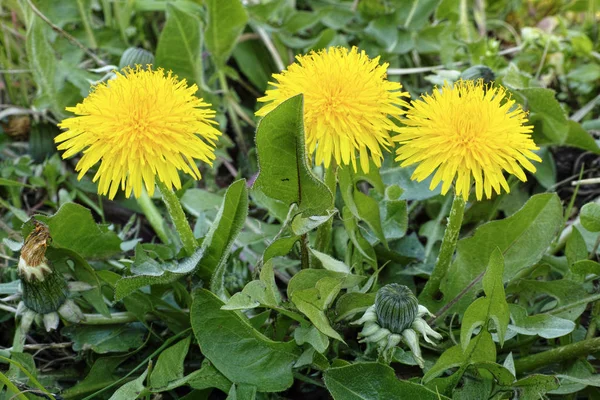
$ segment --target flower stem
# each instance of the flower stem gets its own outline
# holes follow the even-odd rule
[[[455,196],[452,205],[442,243],[436,264],[429,279],[422,292],[420,298],[429,302],[438,297],[440,285],[443,279],[447,274],[456,246],[464,214],[465,205],[465,201],[462,196]]]
[[[544,366],[562,362],[595,353],[600,351],[600,337],[585,340],[559,347],[540,353],[515,360],[515,369],[520,373],[522,373],[535,370]]]
[[[333,214],[332,217],[323,224],[318,227],[316,240],[315,244],[316,250],[325,253],[329,253],[331,246],[331,240],[333,220]],[[333,197],[332,210],[335,206],[335,201],[337,185],[337,165],[334,161],[329,167],[325,169],[325,178],[324,176],[325,183],[331,192]]]
[[[180,203],[179,199],[171,189],[167,188],[165,184],[159,180],[157,180],[157,184],[162,195],[163,200],[165,204],[181,240],[184,248],[189,257],[192,255],[197,246],[197,242],[190,227]]]
[[[142,210],[146,218],[152,227],[159,238],[164,244],[168,244],[170,241],[166,231],[165,232],[163,217],[160,213],[158,209],[154,204],[144,188],[141,195],[137,200],[138,204]]]

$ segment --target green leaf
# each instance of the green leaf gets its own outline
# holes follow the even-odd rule
[[[36,15],[32,15],[31,19],[31,23],[27,30],[26,45],[27,56],[38,90],[38,97],[42,97],[42,103],[49,104],[53,111],[61,117],[65,116],[65,112],[57,105],[58,91],[56,81],[57,61],[55,57],[53,48],[48,41],[48,26]]]
[[[294,203],[298,205],[298,211],[305,217],[317,215],[325,215],[332,205],[333,200],[330,189],[312,173],[307,161],[303,123],[303,95],[297,95],[285,101],[261,120],[258,126],[256,136],[256,142],[260,171],[253,188],[273,199],[280,201],[289,208]]]
[[[543,398],[546,393],[559,387],[559,382],[558,377],[535,374],[526,377],[513,384],[513,388],[517,389],[519,395],[519,399],[528,400],[537,400]]]
[[[212,274],[211,286],[211,290],[221,297],[225,297],[224,281],[225,264],[232,246],[235,240],[239,234],[246,220],[248,213],[248,195],[245,178],[231,184],[226,193],[221,207],[209,231],[204,240],[210,244],[200,262],[199,269],[199,275],[208,277]]]
[[[191,340],[191,336],[189,336],[174,345],[166,349],[161,353],[151,374],[149,380],[149,386],[153,391],[168,386],[171,382],[183,377],[184,371],[184,360],[187,354]]]
[[[320,353],[324,353],[327,349],[329,344],[329,340],[327,336],[320,332],[315,326],[305,327],[300,326],[294,330],[294,339],[298,345],[303,345],[304,343],[308,343],[316,350]]]
[[[335,400],[395,400],[400,398],[426,400],[438,400],[447,398],[419,384],[406,380],[401,380],[397,378],[393,369],[386,365],[378,363],[356,363],[341,367],[328,369],[324,374],[325,384]]]
[[[482,330],[482,332],[469,342],[469,345],[465,351],[460,344],[458,344],[446,350],[438,359],[434,366],[425,373],[423,380],[426,383],[440,375],[445,371],[451,368],[460,367],[459,371],[455,373],[460,377],[471,363],[486,362],[495,362],[496,358],[496,347],[489,332]]]
[[[456,257],[441,287],[446,302],[453,299],[481,275],[485,268],[493,251],[498,247],[502,252],[505,264],[503,278],[506,283],[520,271],[538,262],[562,226],[562,206],[557,194],[539,194],[531,197],[521,210],[509,217],[502,220],[490,222],[479,227],[472,237],[461,239],[457,245]],[[475,298],[476,293],[480,290],[481,284],[476,282],[450,310],[462,313]],[[430,309],[433,313],[441,303],[434,304]]]
[[[224,66],[234,48],[238,38],[243,31],[248,20],[248,16],[245,9],[240,0],[208,0],[206,4],[208,8],[208,23],[205,34],[206,46],[218,67]]]
[[[343,342],[343,339],[331,326],[325,312],[341,289],[343,281],[336,277],[330,277],[326,276],[318,280],[313,288],[297,289],[290,291],[291,281],[288,287],[288,295],[292,302],[302,313],[306,315],[316,328],[326,335]],[[297,274],[293,279],[300,274]]]
[[[542,121],[544,135],[548,137],[554,144],[564,144],[569,134],[569,123],[564,111],[555,97],[555,91],[544,88],[528,88],[517,91],[527,99],[527,103],[530,113],[530,120],[534,121],[538,119]]]
[[[277,342],[269,339],[254,329],[248,322],[246,318],[233,311],[221,310],[223,302],[209,291],[203,289],[195,292],[190,314],[192,327],[202,352],[224,376],[236,384],[242,384],[255,385],[260,392],[272,392],[283,391],[293,384],[292,366],[300,353],[294,342]]]
[[[106,387],[118,380],[120,378],[114,373],[118,366],[131,356],[127,354],[125,355],[99,358],[94,362],[86,377],[75,385],[65,390],[62,394],[65,398],[82,398],[87,394],[93,393]]]
[[[600,204],[596,203],[586,203],[582,208],[580,213],[580,217],[581,223],[585,229],[591,232],[600,232]]]
[[[167,70],[172,70],[181,79],[186,79],[189,84],[195,83],[200,86],[203,84],[202,69],[202,49],[201,22],[196,16],[182,10],[174,3],[167,3],[167,19],[159,38],[156,50],[156,65]]]
[[[192,273],[196,268],[206,249],[204,245],[208,244],[205,240],[202,247],[198,248],[190,257],[185,258],[178,262],[159,263],[145,254],[141,247],[136,247],[136,258],[134,264],[138,275],[123,277],[116,283],[115,290],[115,301],[118,301],[129,295],[138,289],[145,286],[171,283],[188,274]]]
[[[336,303],[336,322],[346,318],[349,318],[358,313],[366,311],[367,308],[374,304],[376,293],[370,293],[350,292],[341,296]]]
[[[565,251],[569,267],[572,267],[576,262],[588,259],[588,255],[587,246],[585,241],[579,230],[574,226],[573,229],[567,240]]]
[[[504,262],[501,251],[497,248],[491,255],[487,269],[483,279],[483,287],[486,297],[480,297],[468,307],[464,314],[461,329],[461,342],[463,350],[466,349],[471,339],[471,335],[476,328],[482,326],[486,329],[490,320],[494,322],[501,346],[503,345],[507,327],[510,320],[509,308],[505,298],[503,279]]]
[[[42,216],[35,216],[36,219],[47,224],[52,238],[52,246],[58,248],[64,248],[75,252],[85,259],[105,259],[121,252],[120,246],[121,240],[115,232],[110,231],[104,226],[96,224],[89,209],[75,203],[66,203],[59,209],[57,213],[50,217]]]
[[[569,320],[557,317],[550,314],[539,314],[528,316],[525,308],[516,304],[510,304],[509,307],[513,324],[509,325],[509,330],[525,335],[538,335],[544,338],[549,339],[557,338],[571,333],[576,327],[575,323]]]
[[[187,384],[192,388],[200,390],[210,388],[217,388],[223,392],[227,393],[232,385],[230,381],[213,366],[208,359],[205,358],[200,369],[193,372],[187,376]]]
[[[522,279],[507,288],[507,293],[514,293],[522,297],[533,300],[537,296],[549,296],[555,298],[556,302],[546,304],[544,311],[558,317],[574,321],[585,311],[587,304],[585,300],[588,295],[583,284],[566,279],[550,281],[543,281]]]
[[[112,352],[123,352],[131,349],[140,347],[143,343],[146,329],[138,322],[134,323],[120,325],[76,326],[74,325],[63,328],[62,334],[70,338],[73,342],[73,350],[78,351],[86,349],[90,349],[97,353],[102,354]]]
[[[350,268],[344,263],[332,257],[327,254],[311,249],[312,254],[319,260],[325,269],[332,271],[344,273],[350,273]]]
[[[357,189],[356,184],[364,180],[370,183],[381,192],[384,184],[379,175],[379,169],[371,162],[368,175],[361,171],[361,173],[354,173],[350,165],[338,168],[338,176],[340,191],[345,205],[357,219],[365,222],[373,232],[380,242],[387,246],[387,241],[383,231],[378,201]]]
[[[273,265],[271,261],[267,261],[263,266],[260,273],[260,280],[255,280],[250,282],[239,292],[232,296],[222,308],[224,310],[237,310],[253,308],[260,306],[270,307],[273,308],[278,306],[281,301],[280,295],[275,282],[274,276]]]
[[[111,396],[109,400],[127,400],[138,399],[142,394],[145,389],[144,382],[148,373],[150,369],[150,365],[144,372],[144,373],[134,380],[123,385]]]
[[[136,258],[131,271],[137,275],[122,278],[117,282],[115,290],[115,300],[120,300],[143,286],[171,283],[186,275],[198,269],[204,279],[210,277],[220,264],[225,262],[230,249],[246,218],[248,206],[247,191],[244,180],[238,180],[229,187],[226,193],[222,204],[212,225],[201,246],[189,257],[185,258],[179,262],[173,261],[164,263],[160,263],[145,254],[141,247],[136,248]]]
[[[600,263],[590,260],[583,260],[577,262],[573,264],[572,269],[571,267],[572,272],[579,274],[591,274],[600,275]]]
[[[564,145],[575,147],[585,150],[600,154],[600,148],[591,134],[578,123],[569,119],[568,123],[569,129],[567,138],[565,140]]]

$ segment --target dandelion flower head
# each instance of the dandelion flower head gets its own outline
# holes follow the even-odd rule
[[[402,145],[397,149],[396,161],[402,161],[401,166],[418,165],[412,176],[413,180],[421,181],[434,174],[430,186],[432,190],[442,182],[442,194],[446,193],[455,180],[455,192],[467,201],[473,179],[477,199],[481,200],[484,193],[487,198],[491,198],[493,189],[499,195],[502,187],[507,192],[511,191],[502,171],[512,174],[522,181],[527,181],[523,168],[531,172],[537,171],[531,160],[541,162],[540,157],[531,151],[539,149],[531,138],[532,126],[527,125],[527,113],[510,98],[502,86],[485,85],[481,79],[475,82],[461,80],[452,85],[446,83],[430,95],[426,94],[411,104],[403,121],[406,126],[398,129],[399,134],[393,138]]]
[[[315,153],[315,163],[329,167],[333,156],[338,165],[347,165],[351,163],[356,171],[356,156],[360,155],[360,164],[363,170],[367,172],[369,168],[369,156],[379,168],[383,157],[382,150],[392,146],[392,141],[389,132],[397,128],[389,116],[397,119],[405,113],[401,107],[408,104],[402,99],[409,94],[401,91],[402,87],[400,83],[388,81],[386,73],[388,64],[379,65],[379,57],[370,60],[364,51],[359,52],[357,48],[332,47],[328,49],[296,57],[297,61],[281,73],[272,75],[276,82],[269,82],[275,89],[266,91],[266,95],[257,101],[268,103],[255,113],[262,117],[288,99],[299,94],[304,95],[304,125],[307,149],[311,154]]]
[[[201,99],[195,97],[197,85],[188,86],[185,79],[180,81],[170,71],[165,73],[163,69],[152,70],[151,66],[145,69],[138,65],[135,69],[129,68],[117,73],[114,80],[96,85],[88,96],[74,107],[66,109],[77,116],[63,120],[58,126],[67,130],[55,138],[59,150],[66,150],[62,157],[68,158],[82,151],[83,155],[76,165],[79,180],[96,164],[101,162],[92,181],[98,181],[98,193],[113,198],[120,186],[128,198],[132,192],[136,198],[141,195],[143,183],[151,196],[154,191],[156,177],[170,188],[181,188],[178,169],[197,179],[202,178],[194,159],[201,160],[211,165],[215,157],[214,146],[221,132],[213,127],[215,112]]]

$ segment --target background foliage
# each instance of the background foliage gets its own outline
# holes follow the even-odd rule
[[[317,398],[351,399],[438,398],[481,399],[598,398],[600,382],[597,371],[600,266],[597,262],[600,226],[599,184],[571,185],[574,180],[598,177],[600,114],[599,2],[595,0],[560,1],[400,0],[260,0],[68,0],[64,1],[0,0],[0,398],[129,399],[137,398],[238,399]],[[293,62],[295,55],[334,45],[356,46],[389,64],[389,79],[400,80],[413,99],[443,82],[472,77],[484,64],[529,112],[543,162],[525,184],[510,179],[511,193],[468,204],[456,255],[438,296],[418,299],[437,315],[430,323],[445,339],[437,346],[424,345],[425,370],[418,368],[406,348],[397,348],[390,366],[378,363],[375,349],[356,342],[359,328],[348,323],[373,303],[376,290],[386,283],[398,282],[419,294],[435,263],[451,201],[428,189],[429,182],[411,182],[411,170],[397,166],[389,153],[381,170],[372,167],[369,174],[341,168],[336,199],[321,179],[324,171],[305,162],[301,96],[293,98],[258,123],[253,114],[272,74]],[[178,193],[200,245],[194,254],[185,258],[176,234],[165,217],[166,238],[158,239],[134,199],[98,197],[89,176],[77,181],[72,160],[62,162],[51,139],[59,132],[55,123],[69,114],[63,109],[79,102],[105,73],[128,64],[122,54],[130,47],[144,48],[155,56],[155,64],[199,85],[201,96],[214,105],[222,132],[214,168],[202,167],[203,181],[187,181]],[[28,219],[33,216],[50,225],[53,241],[49,257],[58,269],[93,287],[74,296],[87,317],[83,324],[63,326],[53,334],[36,327],[23,339],[14,318],[18,281],[16,266]],[[315,251],[315,228],[333,217],[332,245],[324,252]],[[301,270],[302,248],[308,249],[313,268]]]

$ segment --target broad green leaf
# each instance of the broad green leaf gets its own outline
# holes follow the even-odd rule
[[[584,312],[587,307],[587,302],[584,300],[589,296],[583,284],[567,279],[563,279],[551,281],[542,281],[521,279],[514,284],[507,287],[507,293],[512,294],[517,294],[521,297],[532,300],[538,298],[535,296],[549,296],[557,300],[554,302],[547,303],[543,311],[558,317],[574,321]]]
[[[580,213],[580,217],[581,223],[585,229],[591,232],[600,232],[600,204],[596,203],[586,203],[582,208]]]
[[[228,394],[226,400],[256,400],[256,395],[257,389],[255,386],[251,385],[239,384],[241,385],[232,385]]]
[[[201,189],[193,188],[187,190],[181,198],[180,200],[182,205],[186,211],[196,217],[200,217],[204,212],[213,210],[217,211],[223,202],[223,196]]]
[[[569,134],[569,123],[564,111],[555,97],[555,91],[544,88],[528,88],[517,91],[522,95],[527,99],[527,103],[530,113],[530,121],[541,120],[543,128],[544,135],[550,139],[553,144],[564,144]]]
[[[201,21],[194,15],[182,10],[174,3],[167,3],[167,19],[159,38],[156,50],[156,66],[161,67],[168,71],[171,70],[181,79],[186,79],[189,84],[195,83],[199,86],[203,84],[202,69],[202,50]]]
[[[288,237],[280,238],[274,241],[266,248],[264,252],[263,259],[266,262],[272,258],[284,256],[288,254],[292,249],[294,245],[301,238],[297,236]]]
[[[489,332],[482,330],[481,333],[471,340],[465,351],[460,344],[455,345],[443,352],[433,367],[426,372],[423,378],[423,382],[428,382],[440,375],[445,371],[451,368],[460,367],[459,371],[455,373],[461,375],[471,363],[486,362],[495,362],[496,358],[496,347]]]
[[[253,188],[260,191],[265,195],[281,202],[289,208],[294,203],[298,205],[298,211],[305,217],[327,214],[333,202],[332,194],[325,184],[313,174],[308,164],[308,157],[306,153],[303,123],[303,95],[297,95],[284,102],[264,117],[258,125],[256,136],[256,142],[260,171]]]
[[[406,167],[392,166],[381,171],[381,178],[386,185],[399,185],[404,190],[399,200],[424,200],[435,196],[441,194],[441,185],[439,185],[433,190],[429,189],[432,177],[431,176],[420,182],[410,179],[416,167]]]
[[[255,385],[260,392],[274,392],[286,390],[293,384],[292,366],[300,353],[294,342],[277,342],[269,339],[254,329],[248,322],[246,318],[233,311],[221,310],[223,302],[209,291],[203,289],[195,292],[190,314],[192,327],[202,352],[224,376],[236,384],[242,384]]]
[[[538,335],[544,338],[549,339],[557,338],[571,333],[576,327],[575,323],[569,320],[557,317],[550,314],[539,314],[528,316],[525,308],[517,304],[510,304],[509,307],[513,324],[509,325],[509,329],[523,335]]]
[[[84,325],[80,326],[72,325],[62,329],[62,334],[70,338],[73,342],[73,350],[77,351],[81,351],[85,349],[90,349],[95,352],[101,354],[113,352],[123,352],[140,347],[143,343],[146,330],[141,324],[136,322],[136,323],[117,325]]]
[[[154,391],[167,386],[172,382],[183,377],[184,371],[184,360],[187,354],[191,340],[191,336],[189,336],[174,345],[166,349],[161,353],[151,374],[149,380],[149,387]]]
[[[481,284],[477,282],[478,277],[483,274],[491,254],[497,247],[501,250],[505,264],[503,278],[505,283],[514,277],[519,271],[536,263],[542,256],[551,243],[558,231],[562,226],[562,206],[557,194],[539,194],[531,197],[521,210],[509,217],[502,220],[490,222],[478,228],[473,236],[459,240],[457,246],[456,257],[450,268],[441,288],[446,303],[453,299],[473,282],[471,289],[452,307],[451,311],[462,313],[475,298],[476,293],[480,290]],[[433,312],[438,309],[442,303],[432,301],[425,305]]]
[[[235,47],[232,55],[241,73],[245,75],[252,84],[262,93],[268,88],[268,82],[272,74],[278,71],[272,60],[272,58],[265,46],[259,41],[248,40],[238,43]]]
[[[325,384],[335,400],[395,400],[400,398],[426,400],[438,400],[447,398],[419,384],[406,380],[398,379],[393,369],[386,365],[374,363],[356,363],[346,366],[328,369],[324,375]]]
[[[479,369],[484,369],[491,373],[496,381],[500,385],[510,385],[515,381],[515,377],[513,373],[505,367],[495,363],[496,362],[482,361],[483,362],[472,363],[471,367]]]
[[[85,259],[105,259],[121,252],[120,246],[121,240],[116,233],[108,230],[106,226],[96,224],[89,209],[75,203],[65,203],[53,216],[47,217],[42,215],[34,217],[38,220],[47,224],[52,238],[52,246],[58,248],[62,248],[70,250],[78,254]]]
[[[123,385],[111,396],[109,400],[134,400],[145,394],[141,393],[145,391],[144,382],[148,373],[150,369],[150,365],[144,372],[144,373],[134,380]]]
[[[343,338],[331,326],[325,312],[334,299],[342,288],[342,279],[326,276],[317,281],[314,288],[309,288],[290,291],[288,286],[288,295],[292,302],[302,313],[306,315],[316,328],[326,335],[343,342]]]
[[[206,46],[218,67],[224,66],[235,46],[238,38],[244,29],[248,18],[246,11],[240,0],[208,0],[206,4],[208,8],[208,23],[205,34]]]
[[[403,191],[398,185],[393,185],[386,188],[384,200],[380,201],[379,204],[380,212],[382,220],[382,228],[386,239],[390,241],[402,238],[406,233],[408,226],[408,216],[406,200],[398,200],[403,195]]]
[[[321,269],[305,269],[295,274],[288,284],[287,292],[289,298],[296,290],[300,290],[314,288],[319,280],[326,277],[341,281],[341,289],[347,289],[356,286],[362,282],[365,278],[365,277],[357,275],[343,273]]]
[[[571,267],[572,272],[579,274],[591,274],[600,275],[600,263],[590,260],[583,260],[577,262],[573,264],[572,269]]]
[[[479,326],[487,327],[490,320],[494,322],[501,346],[503,345],[505,333],[510,319],[509,308],[505,296],[503,280],[504,261],[500,250],[496,249],[491,255],[487,269],[483,278],[483,286],[485,297],[480,297],[468,307],[464,314],[461,329],[461,342],[463,350],[467,348],[474,330]]]

